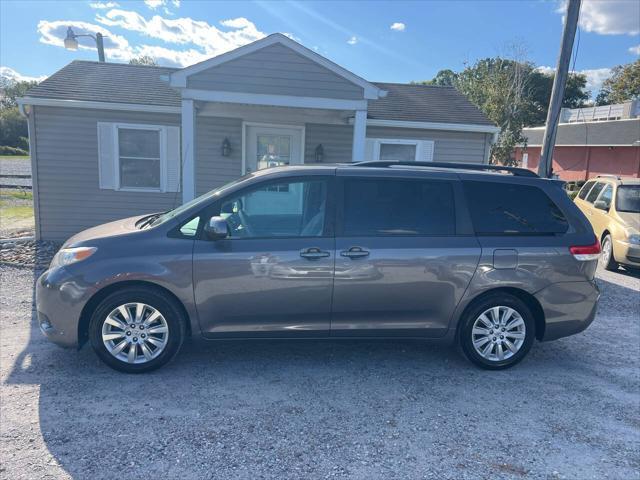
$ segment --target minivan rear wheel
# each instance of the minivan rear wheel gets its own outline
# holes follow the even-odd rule
[[[104,299],[95,310],[90,321],[89,334],[92,346],[97,355],[110,367],[126,373],[142,373],[157,369],[171,360],[179,351],[185,335],[185,324],[179,307],[169,298],[150,288],[137,287],[122,290],[111,294]]]
[[[460,343],[466,357],[476,365],[482,368],[495,370],[509,368],[522,360],[531,348],[535,335],[535,320],[528,306],[517,297],[506,293],[497,293],[488,296],[475,303],[463,316],[460,333]]]

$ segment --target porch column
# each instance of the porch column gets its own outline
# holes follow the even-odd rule
[[[195,133],[195,126],[196,118],[195,113],[194,100],[187,99],[183,99],[181,108],[182,126],[181,130],[182,142],[182,197],[183,203],[187,202],[195,198],[195,148],[196,144]]]
[[[366,132],[366,124],[367,110],[356,110],[354,119],[353,128],[352,158],[352,162],[364,161]]]

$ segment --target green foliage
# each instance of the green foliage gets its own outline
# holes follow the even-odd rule
[[[29,154],[29,152],[24,150],[20,148],[12,147],[10,146],[0,145],[0,155],[11,156],[25,156]]]
[[[611,76],[604,81],[601,89],[596,98],[596,105],[605,105],[618,103],[622,103],[629,100],[635,100],[640,99],[640,58],[634,62],[624,65],[619,65],[613,68]]]
[[[129,64],[134,65],[143,65],[156,66],[157,64],[156,60],[152,57],[147,55],[142,55],[144,56],[137,57],[130,59]]]
[[[453,71],[448,69],[438,71],[435,77],[431,80],[420,82],[418,82],[425,85],[442,86],[455,86],[455,83],[459,75]]]
[[[2,79],[0,82],[0,110],[17,106],[16,99],[17,98],[25,95],[28,90],[38,83],[34,81],[25,81],[15,82]]]

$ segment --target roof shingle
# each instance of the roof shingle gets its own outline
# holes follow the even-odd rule
[[[161,77],[178,70],[174,68],[85,61],[74,61],[28,91],[27,97],[162,106],[179,107],[181,103],[179,92],[170,87]],[[478,108],[454,88],[408,84],[386,83],[372,83],[388,92],[386,97],[369,101],[368,118],[374,119],[467,124],[493,125]]]

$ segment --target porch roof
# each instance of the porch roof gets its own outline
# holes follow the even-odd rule
[[[178,69],[174,68],[85,61],[74,61],[28,91],[21,103],[30,104],[29,99],[38,99],[82,101],[108,104],[109,103],[179,108],[181,104],[180,92],[168,85],[166,78]],[[376,86],[389,92],[386,97],[368,101],[368,118],[373,119],[394,120],[416,122],[433,122],[467,124],[492,125],[485,115],[464,96],[452,87],[439,87],[420,85],[371,82]]]

